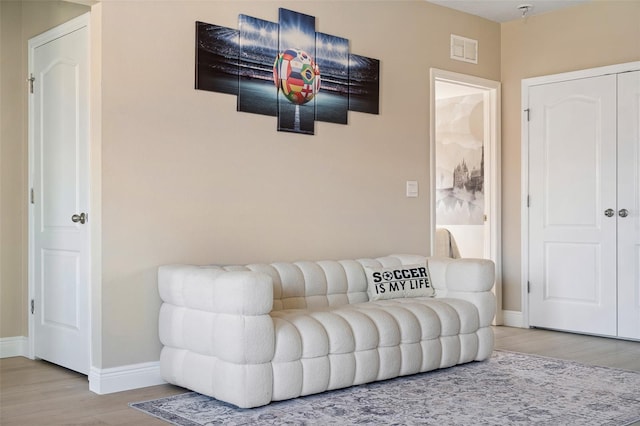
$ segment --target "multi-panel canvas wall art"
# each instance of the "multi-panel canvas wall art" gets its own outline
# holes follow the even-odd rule
[[[196,21],[196,89],[237,95],[237,111],[273,116],[277,117],[277,130],[306,134],[314,134],[316,121],[347,124],[349,111],[379,114],[379,75],[380,65],[378,60],[349,53],[349,40],[340,37],[315,31],[315,17],[280,8],[279,13],[279,22],[275,23],[244,15],[239,15],[239,30]]]

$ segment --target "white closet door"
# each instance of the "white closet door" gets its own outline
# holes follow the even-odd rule
[[[33,48],[34,91],[32,96],[33,168],[33,273],[34,356],[88,375],[90,369],[89,310],[90,244],[89,225],[73,215],[86,214],[89,206],[89,81],[89,29],[84,26],[60,37],[55,29],[43,35],[47,41]]]
[[[617,216],[619,233],[618,238],[618,336],[626,338],[640,339],[640,130],[640,71],[618,74],[618,206]]]
[[[530,325],[541,327],[593,334],[615,336],[617,331],[616,252],[616,75],[603,76],[532,86],[529,90],[530,121],[529,126],[529,193],[531,201],[529,211],[529,235]]]

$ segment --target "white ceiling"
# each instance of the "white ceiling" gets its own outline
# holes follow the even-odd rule
[[[527,16],[533,16],[585,3],[592,0],[426,0],[431,3],[465,12],[474,15],[482,17],[489,20],[501,23],[518,19],[521,19],[521,12],[517,7],[526,3],[532,6]]]

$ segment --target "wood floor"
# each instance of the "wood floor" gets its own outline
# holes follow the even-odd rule
[[[506,327],[493,327],[496,341],[495,349],[501,349],[577,361],[586,364],[596,365],[631,370],[640,372],[640,342],[598,337],[536,329],[525,329]]]
[[[87,377],[46,362],[17,357],[0,359],[0,426],[57,425],[167,425],[165,423],[128,407],[128,403],[153,399],[184,392],[181,388],[165,385],[106,395],[97,395],[89,391]],[[495,327],[496,349],[501,349],[573,360],[590,364],[640,371],[640,342],[634,342],[541,330]]]

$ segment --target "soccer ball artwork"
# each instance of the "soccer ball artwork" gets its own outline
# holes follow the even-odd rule
[[[279,90],[281,90],[287,99],[294,104],[298,105],[302,105],[312,100],[318,92],[320,88],[320,73],[319,68],[312,57],[305,51],[298,49],[286,49],[283,53],[279,53],[275,60],[273,68],[273,75],[274,83]]]

